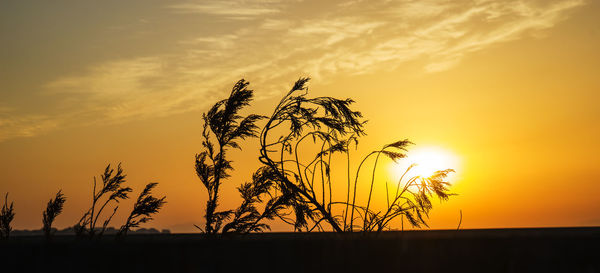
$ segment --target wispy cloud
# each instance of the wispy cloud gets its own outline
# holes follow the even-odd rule
[[[0,105],[0,114],[3,114],[9,112],[13,110],[12,108],[4,105]]]
[[[91,68],[85,75],[67,77],[51,82],[47,85],[48,91],[71,95],[77,99],[81,109],[86,109],[87,114],[96,117],[96,122],[120,122],[185,112],[204,106],[203,102],[198,104],[198,97],[210,95],[205,90],[199,91],[197,86],[192,84],[198,82],[189,80],[184,68],[172,64],[176,56],[162,56],[160,57],[150,57],[122,60],[110,62]],[[204,87],[214,87],[209,84]]]
[[[165,9],[174,16],[217,16],[220,23],[230,19],[228,26],[208,32],[188,33],[185,39],[173,41],[172,47],[161,54],[108,61],[96,64],[83,71],[55,79],[45,86],[46,92],[53,94],[69,94],[69,100],[61,104],[67,113],[101,123],[119,122],[167,115],[201,109],[219,97],[238,78],[247,77],[259,91],[258,98],[266,98],[285,90],[290,81],[302,75],[309,75],[322,81],[337,75],[351,75],[393,70],[411,61],[420,60],[424,65],[421,69],[425,73],[447,70],[459,64],[465,56],[506,42],[536,35],[551,28],[569,16],[569,11],[586,3],[582,0],[544,1],[491,1],[485,0],[463,1],[357,1],[341,3],[313,4],[302,1],[198,1],[171,5]],[[42,115],[2,120],[3,139],[34,134],[67,123],[70,118]]]
[[[0,142],[5,140],[22,137],[30,137],[50,131],[56,128],[60,125],[58,120],[54,117],[40,116],[27,116],[5,115],[8,113],[0,114]]]
[[[258,16],[262,16],[280,12],[278,5],[281,1],[259,1],[237,0],[229,0],[213,1],[207,0],[209,1],[193,1],[170,5],[169,8],[179,13],[192,13],[222,16],[231,19],[251,19]]]

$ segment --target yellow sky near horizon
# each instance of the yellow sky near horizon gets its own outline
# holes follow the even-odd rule
[[[419,147],[442,147],[459,157],[461,164],[453,191],[459,194],[446,203],[435,203],[430,219],[431,228],[456,228],[460,209],[463,213],[462,228],[538,227],[600,225],[600,161],[596,158],[600,151],[600,77],[599,3],[592,1],[327,1],[188,1],[166,4],[161,1],[106,1],[99,5],[74,1],[8,1],[0,3],[0,193],[9,192],[16,208],[15,229],[40,228],[43,206],[60,188],[68,196],[65,211],[55,222],[60,229],[74,224],[88,206],[93,175],[98,176],[107,164],[122,162],[135,197],[148,181],[160,182],[156,192],[167,196],[167,205],[147,227],[167,228],[177,232],[194,232],[193,224],[202,224],[206,194],[194,171],[194,154],[201,152],[201,113],[217,100],[225,98],[234,83],[244,76],[257,96],[252,108],[266,115],[298,77],[312,76],[309,86],[312,96],[351,97],[369,122],[356,154],[362,154],[394,140],[408,138]],[[234,187],[248,179],[258,164],[256,140],[243,144],[244,150],[231,152],[237,172],[223,186],[222,208],[234,208],[240,202]],[[118,226],[132,204],[128,200],[114,219]],[[274,224],[275,230],[292,230],[284,225]]]

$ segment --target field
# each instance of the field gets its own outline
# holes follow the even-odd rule
[[[441,230],[390,232],[374,235],[322,233],[268,233],[212,238],[194,234],[176,234],[132,235],[121,241],[109,236],[93,241],[77,239],[72,236],[57,236],[50,242],[39,236],[16,236],[5,242],[0,243],[0,255],[5,272],[266,272],[504,272],[600,272],[600,227],[582,228],[485,229],[471,230]]]

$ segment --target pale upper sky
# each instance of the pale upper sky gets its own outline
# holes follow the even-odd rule
[[[161,182],[158,189],[167,195],[169,203],[153,225],[178,231],[190,231],[191,223],[201,223],[206,194],[194,176],[193,155],[200,151],[200,114],[211,104],[224,97],[235,82],[242,77],[250,81],[257,97],[256,111],[265,113],[299,76],[311,76],[311,93],[354,98],[369,121],[367,138],[361,145],[365,151],[396,138],[409,138],[421,146],[440,146],[463,158],[455,189],[460,195],[455,200],[439,205],[431,220],[435,228],[446,228],[454,226],[460,208],[465,215],[463,227],[551,226],[600,225],[600,182],[598,153],[600,149],[599,93],[600,3],[588,0],[532,1],[357,1],[281,1],[277,0],[215,1],[20,1],[0,0],[0,192],[9,191],[17,209],[16,228],[37,228],[44,203],[61,187],[68,197],[65,214],[56,221],[60,228],[74,223],[86,205],[92,175],[98,175],[106,164],[121,162],[137,191],[149,180]],[[232,201],[224,201],[223,206],[236,206],[234,187],[247,178],[253,167],[239,166],[239,180],[228,182]],[[241,159],[255,159],[255,154],[236,154]]]

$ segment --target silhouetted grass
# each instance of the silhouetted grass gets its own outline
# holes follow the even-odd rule
[[[165,199],[166,197],[157,198],[151,195],[151,190],[159,184],[157,183],[148,183],[140,194],[135,203],[132,211],[127,219],[125,224],[121,227],[118,233],[118,236],[125,236],[130,229],[135,227],[139,227],[140,224],[148,222],[153,219],[152,215],[157,213],[166,202]]]
[[[101,176],[102,183],[98,183],[95,176],[93,180],[92,205],[72,228],[77,237],[85,237],[90,238],[97,237],[101,237],[107,229],[109,224],[119,208],[118,204],[120,201],[129,198],[128,194],[132,189],[123,185],[127,180],[120,163],[117,167],[116,172],[109,163]],[[157,198],[151,195],[152,189],[156,187],[159,183],[148,183],[138,197],[131,212],[124,225],[116,232],[119,237],[125,236],[130,229],[136,227],[153,219],[152,216],[158,212],[166,202],[166,197]],[[48,239],[53,235],[53,231],[52,224],[57,216],[62,212],[66,198],[60,189],[54,199],[50,199],[43,214],[43,226],[41,230]],[[14,217],[14,205],[12,201],[8,206],[8,192],[0,213],[0,238],[8,238],[12,229],[10,224]],[[114,205],[112,212],[108,217],[105,217],[101,227],[98,226],[103,210],[112,205]],[[109,227],[109,231],[114,229]]]
[[[203,114],[204,125],[202,134],[203,138],[202,144],[205,150],[196,155],[195,165],[198,176],[208,192],[208,199],[205,214],[205,228],[195,227],[208,234],[218,233],[224,222],[234,216],[233,222],[227,225],[226,231],[233,229],[239,231],[251,230],[255,232],[269,227],[265,225],[252,224],[259,215],[253,204],[262,192],[248,189],[244,190],[245,194],[244,203],[235,212],[231,210],[217,211],[219,195],[219,188],[225,178],[230,176],[228,172],[234,169],[226,154],[229,148],[240,148],[238,142],[247,138],[256,137],[258,133],[258,127],[254,124],[263,117],[259,115],[240,116],[239,112],[252,101],[253,91],[247,88],[249,83],[242,79],[235,84],[228,99],[221,100],[211,107],[208,112]]]
[[[66,197],[62,193],[60,189],[56,195],[54,199],[50,199],[47,205],[46,209],[43,213],[43,230],[45,235],[48,239],[53,235],[51,234],[52,228],[52,224],[57,216],[62,212],[63,207],[66,200]]]
[[[4,203],[0,212],[0,238],[7,239],[10,235],[11,229],[12,231],[11,223],[14,218],[15,214],[14,209],[14,202],[11,202],[9,206],[7,202],[8,200],[8,193],[6,193]]]
[[[107,227],[119,206],[115,205],[112,213],[109,217],[105,219],[98,234],[96,234],[96,226],[102,212],[109,204],[114,203],[118,204],[120,200],[128,199],[128,193],[133,190],[129,187],[123,187],[126,175],[124,174],[120,163],[117,167],[116,174],[109,164],[105,169],[101,177],[103,183],[99,186],[94,176],[92,196],[92,205],[82,217],[74,226],[75,233],[79,236],[86,237],[102,236]],[[96,188],[100,186],[98,190]]]
[[[377,211],[372,209],[371,204],[373,189],[376,184],[375,174],[382,155],[394,161],[404,158],[406,149],[411,142],[407,140],[401,140],[385,145],[381,149],[370,152],[360,163],[352,184],[351,178],[349,148],[351,144],[357,145],[360,137],[364,135],[364,121],[361,113],[352,109],[353,100],[328,97],[308,97],[307,78],[300,78],[281,100],[267,121],[260,134],[260,161],[264,166],[257,172],[268,173],[267,180],[272,181],[274,194],[285,201],[283,205],[293,211],[295,218],[291,222],[297,231],[326,230],[322,225],[326,223],[332,229],[338,232],[359,230],[364,231],[380,231],[390,228],[390,221],[402,215],[414,227],[427,226],[425,219],[432,207],[431,197],[435,196],[445,201],[449,196],[448,183],[445,179],[451,169],[438,171],[431,177],[412,177],[405,182],[400,179],[396,193],[390,200],[389,191],[386,183],[387,199],[387,209]],[[334,185],[331,176],[332,169],[337,165],[331,163],[333,153],[346,154],[347,162],[346,200],[333,200],[333,190],[341,185]],[[359,174],[370,157],[374,157],[369,184],[369,191],[366,204],[358,204],[356,197],[359,181]],[[309,139],[321,148],[315,155],[306,155],[300,144]],[[280,217],[283,221],[290,222],[288,218]],[[308,162],[302,162],[302,158],[309,158]],[[334,209],[335,205],[341,209]]]
[[[405,139],[388,144],[366,155],[359,164],[355,177],[351,176],[350,145],[357,145],[360,137],[365,135],[362,113],[351,108],[354,100],[329,97],[309,97],[306,85],[310,78],[300,78],[275,107],[259,134],[256,122],[266,117],[256,115],[240,116],[236,113],[250,104],[253,92],[247,89],[248,82],[241,80],[235,85],[228,99],[218,101],[204,116],[203,145],[206,150],[196,156],[196,172],[208,191],[209,197],[206,210],[206,225],[203,231],[207,233],[218,233],[224,222],[234,216],[231,221],[223,226],[223,232],[245,233],[270,229],[262,220],[277,218],[293,226],[296,231],[333,230],[338,232],[351,231],[380,231],[391,228],[390,222],[400,216],[403,229],[404,218],[414,227],[427,226],[426,218],[432,208],[431,197],[445,200],[452,195],[445,180],[451,169],[437,171],[430,177],[416,176],[403,180],[410,167],[398,182],[395,194],[390,196],[390,191],[385,182],[387,208],[382,210],[374,210],[371,205],[377,169],[381,156],[396,161],[406,157],[405,153],[411,142]],[[216,211],[219,195],[219,186],[233,168],[226,158],[227,147],[239,148],[237,140],[259,136],[261,167],[254,173],[251,182],[243,183],[238,189],[243,200],[242,204],[235,210]],[[331,162],[334,153],[347,154],[346,200],[333,200],[333,190],[338,190],[341,184],[334,185],[330,174],[336,165]],[[367,160],[374,158],[370,176],[368,196],[364,204],[357,204],[357,193],[360,171],[367,166]],[[316,154],[308,155],[299,145],[311,139],[320,149]],[[262,213],[257,209],[260,203],[264,203],[264,209]],[[309,158],[308,162],[303,162],[303,158]]]

